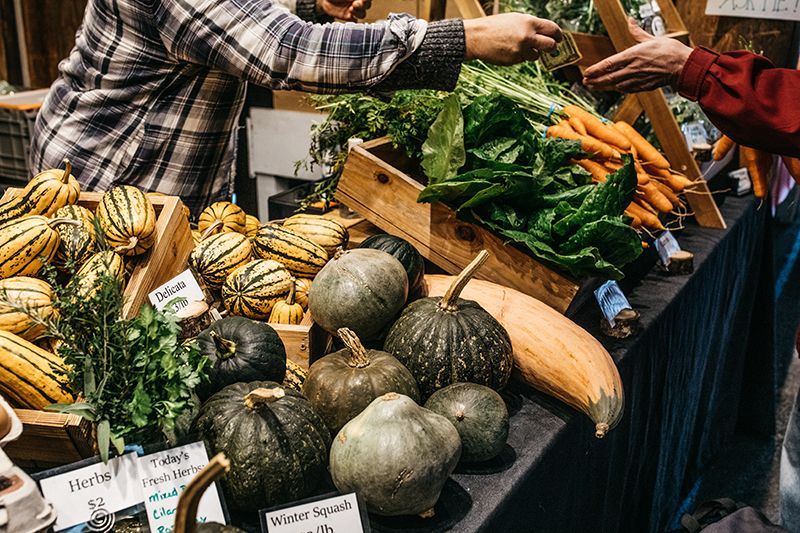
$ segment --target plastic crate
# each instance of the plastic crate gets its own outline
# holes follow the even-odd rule
[[[3,183],[10,182],[24,183],[28,181],[28,159],[35,120],[39,109],[27,110],[0,108],[0,177]]]

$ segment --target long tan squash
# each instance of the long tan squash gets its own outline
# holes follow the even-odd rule
[[[462,292],[460,297],[478,302],[507,329],[512,342],[515,369],[525,383],[564,402],[589,416],[595,424],[595,434],[600,439],[620,421],[624,407],[624,397],[621,379],[615,364],[603,346],[586,331],[542,302],[517,291],[486,281],[472,279]],[[453,276],[429,275],[425,278],[430,296],[443,296],[453,280]]]

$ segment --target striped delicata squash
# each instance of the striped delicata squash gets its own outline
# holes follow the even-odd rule
[[[250,318],[264,320],[268,318],[275,303],[287,297],[293,285],[291,274],[286,270],[282,264],[272,260],[259,259],[238,268],[229,275],[222,287],[222,296],[225,307],[232,314]]]
[[[224,201],[220,201],[212,204],[204,209],[201,213],[198,222],[198,229],[201,233],[203,239],[212,234],[224,232],[231,232],[244,233],[246,226],[246,214],[240,207],[230,202]]]
[[[60,218],[48,220],[45,216],[33,215],[10,221],[0,225],[0,279],[16,276],[32,276],[38,274],[44,264],[50,261],[56,253],[60,239],[59,234],[54,228],[61,224],[81,225],[79,221]]]
[[[0,205],[0,222],[5,222],[28,215],[41,215],[50,216],[63,206],[76,203],[80,193],[80,187],[75,177],[71,175],[72,165],[65,159],[65,170],[53,169],[43,171],[32,178],[19,194]]]
[[[62,224],[55,227],[61,237],[54,262],[59,269],[64,270],[67,264],[71,263],[77,268],[87,260],[93,253],[96,245],[95,238],[94,216],[92,212],[84,207],[76,205],[69,205],[61,208],[55,213],[55,217],[77,220],[81,225]]]
[[[117,252],[126,256],[135,256],[146,252],[154,243],[156,234],[155,230],[156,216],[154,208],[149,198],[140,190],[132,186],[124,185],[112,188],[104,194],[96,211],[96,216],[105,234],[106,241]]]
[[[258,218],[252,215],[247,214],[246,217],[245,231],[244,234],[249,238],[254,238],[261,226],[261,224]]]
[[[246,264],[251,261],[251,242],[244,234],[233,232],[226,232],[213,235],[204,240],[194,248],[189,259],[189,265],[203,280],[209,287],[218,287],[222,285],[229,274],[237,268]]]
[[[74,399],[69,389],[67,371],[61,358],[40,348],[15,334],[0,329],[0,391],[16,405],[25,408],[40,410],[54,403],[73,403]]]
[[[45,330],[45,326],[35,321],[30,315],[33,314],[42,320],[46,320],[52,317],[54,312],[52,304],[53,292],[52,287],[46,282],[42,280],[25,276],[18,276],[0,280],[0,330],[8,331],[30,341],[36,340]]]
[[[300,234],[320,246],[331,256],[340,248],[345,248],[349,239],[349,234],[347,229],[343,225],[336,221],[319,215],[303,214],[297,214],[289,218],[283,223],[283,227]]]
[[[294,275],[298,277],[313,277],[328,262],[328,254],[323,248],[301,235],[291,230],[276,226],[266,225],[260,228],[253,242],[255,255],[264,259],[271,259],[281,263]]]
[[[97,282],[100,277],[104,275],[116,278],[121,284],[124,282],[125,270],[124,262],[121,256],[115,252],[110,250],[105,250],[94,254],[87,260],[75,274],[71,282],[78,285],[77,294],[84,297],[92,295],[97,288]]]
[[[297,278],[295,281],[295,300],[301,305],[304,310],[308,310],[308,293],[310,289],[312,284],[312,280],[307,278]]]

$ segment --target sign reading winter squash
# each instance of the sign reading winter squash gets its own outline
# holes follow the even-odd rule
[[[800,0],[708,0],[705,13],[707,15],[784,20],[800,20]]]

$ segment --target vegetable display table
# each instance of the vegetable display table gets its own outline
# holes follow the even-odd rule
[[[752,198],[728,198],[721,209],[730,226],[724,231],[689,226],[678,238],[684,248],[695,253],[695,271],[691,276],[666,277],[653,270],[635,288],[623,287],[633,306],[641,313],[642,333],[623,341],[601,337],[597,305],[588,303],[574,320],[602,341],[617,362],[625,388],[626,404],[622,422],[602,440],[594,439],[594,427],[586,417],[526,387],[512,386],[506,397],[512,416],[508,446],[498,462],[479,471],[458,468],[443,492],[432,519],[372,519],[376,531],[550,531],[663,531],[669,527],[704,468],[730,439],[738,423],[759,412],[758,423],[771,427],[774,394],[772,340],[771,254],[763,249],[767,207],[758,208]]]

